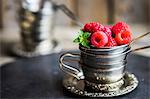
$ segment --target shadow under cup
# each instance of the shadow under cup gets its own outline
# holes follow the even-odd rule
[[[84,78],[85,83],[90,86],[94,89],[97,89],[101,91],[105,90],[110,91],[116,90],[117,89],[121,87],[124,82],[123,83],[122,79],[124,75],[125,67],[127,62],[126,58],[128,53],[126,52],[130,50],[130,46],[128,45],[121,45],[123,46],[119,46],[110,48],[92,49],[88,49],[82,46],[79,46],[80,51],[80,55],[69,54],[67,53],[61,56],[60,59],[60,66],[64,72],[65,72],[77,78],[77,79],[81,79]],[[79,65],[81,69],[78,69],[78,70],[70,66],[63,63],[63,58],[67,56],[74,57],[78,57],[80,58]],[[101,87],[105,87],[104,89]],[[67,69],[64,69],[65,68]],[[110,88],[111,87],[113,88]],[[109,89],[111,90],[108,90]]]

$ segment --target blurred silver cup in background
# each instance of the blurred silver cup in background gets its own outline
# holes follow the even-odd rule
[[[20,10],[18,14],[19,16],[19,22],[21,37],[21,43],[17,45],[16,49],[14,49],[15,53],[18,55],[27,57],[31,57],[41,55],[46,55],[52,53],[58,52],[62,49],[61,48],[58,42],[59,41],[54,40],[53,38],[53,34],[54,22],[55,14],[56,10],[54,5],[48,0],[22,0],[22,1],[20,4]]]

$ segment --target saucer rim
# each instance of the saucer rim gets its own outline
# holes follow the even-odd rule
[[[136,89],[139,83],[138,79],[137,78],[133,73],[125,72],[125,75],[129,76],[128,77],[129,79],[129,77],[133,79],[131,80],[130,78],[130,82],[128,81],[129,84],[131,82],[133,83],[130,85],[125,86],[127,87],[121,88],[119,90],[106,93],[100,92],[88,92],[85,90],[83,91],[78,89],[74,86],[72,86],[72,89],[70,85],[69,87],[69,83],[68,85],[65,81],[69,79],[69,78],[73,78],[77,79],[75,77],[68,75],[67,74],[68,78],[64,79],[63,82],[63,87],[64,87],[69,91],[72,93],[76,94],[80,96],[95,97],[114,97],[124,95],[131,92]],[[82,80],[84,80],[83,78]]]

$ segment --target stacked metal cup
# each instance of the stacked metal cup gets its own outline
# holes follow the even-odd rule
[[[33,57],[31,56],[45,55],[54,52],[54,50],[58,51],[62,48],[56,48],[57,44],[58,45],[56,41],[53,40],[52,31],[54,23],[54,19],[55,9],[51,2],[48,0],[22,0],[21,5],[21,6],[19,14],[19,23],[21,31],[21,46],[19,46],[21,50],[20,50],[16,53],[22,56]]]
[[[126,57],[131,50],[130,46],[127,44],[125,45],[123,45],[110,48],[105,47],[103,48],[98,49],[90,48],[91,49],[86,48],[81,45],[79,46],[80,52],[82,54],[76,55],[78,54],[73,54],[69,53],[63,54],[60,58],[60,68],[66,73],[77,78],[78,80],[84,79],[85,83],[85,84],[87,87],[96,91],[100,91],[105,92],[115,91],[119,89],[124,83],[124,79],[125,69],[127,61]],[[65,63],[64,58],[66,57],[78,57],[80,58],[79,65],[79,69],[74,68],[74,66],[68,65]]]
[[[126,45],[119,46],[111,48],[92,49],[88,49],[84,47],[80,46],[79,48],[81,52],[80,60],[80,64],[82,68],[84,76],[85,76],[85,81],[86,85],[90,87],[95,90],[100,91],[113,91],[117,90],[124,84],[123,77],[125,73],[125,69],[127,61],[126,58],[128,54],[129,49],[130,51],[130,47],[127,43]]]

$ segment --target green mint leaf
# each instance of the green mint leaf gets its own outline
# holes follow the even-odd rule
[[[79,34],[83,35],[81,34],[83,34],[85,33],[81,30],[80,29]]]
[[[81,44],[84,40],[83,36],[82,35],[80,38],[79,36],[80,42]]]
[[[90,48],[90,45],[88,41],[84,41],[80,44],[83,45],[85,47]]]
[[[80,40],[78,36],[76,39],[75,38],[73,42],[76,43],[80,43]]]
[[[73,42],[78,43],[80,43],[81,40],[79,39],[82,39],[83,31],[80,30],[78,33],[80,34],[73,40]]]
[[[85,38],[86,39],[90,37],[90,33],[86,32],[83,34],[84,39]]]
[[[80,29],[78,37],[72,42],[78,43],[84,46],[85,47],[90,48],[90,45],[88,39],[90,37],[90,33],[86,32],[84,32],[81,30]]]

